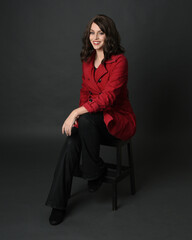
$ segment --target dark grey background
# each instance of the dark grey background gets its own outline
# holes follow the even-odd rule
[[[33,1],[25,0],[1,1],[1,18],[0,59],[1,63],[0,82],[0,109],[1,113],[0,122],[1,158],[1,188],[0,195],[2,220],[1,229],[2,239],[18,238],[23,239],[86,239],[129,239],[191,239],[192,235],[191,228],[191,204],[192,200],[191,185],[191,133],[192,125],[191,76],[192,60],[191,1],[151,0],[64,1],[38,0]],[[43,206],[50,186],[57,157],[65,137],[61,135],[61,127],[64,120],[73,109],[78,106],[81,81],[81,64],[79,55],[81,48],[81,37],[89,20],[98,13],[102,13],[111,17],[115,22],[122,39],[122,44],[126,49],[126,54],[129,64],[129,79],[128,86],[130,93],[130,99],[137,118],[137,132],[133,139],[133,149],[135,165],[137,189],[137,193],[133,198],[126,192],[128,182],[121,183],[119,193],[119,201],[122,205],[116,213],[111,213],[111,192],[108,185],[95,194],[90,196],[87,192],[85,183],[81,180],[75,179],[73,189],[74,193],[79,192],[72,200],[71,213],[64,223],[56,228],[51,228],[48,223],[49,209]],[[111,149],[101,149],[106,161],[115,157]]]

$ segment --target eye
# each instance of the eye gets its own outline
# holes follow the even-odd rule
[[[104,32],[100,32],[100,35],[104,35]]]
[[[90,34],[94,34],[94,32],[90,32]]]

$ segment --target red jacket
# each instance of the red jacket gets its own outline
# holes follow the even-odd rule
[[[88,62],[83,62],[82,85],[80,92],[80,99],[79,106],[83,106],[90,112],[103,111],[104,121],[109,132],[114,136],[122,140],[126,140],[133,136],[136,130],[136,118],[129,101],[128,94],[127,84],[128,78],[128,63],[126,57],[122,54],[112,56],[111,59],[106,61],[105,64],[106,65],[100,64],[94,75],[94,68],[95,50],[90,58]]]

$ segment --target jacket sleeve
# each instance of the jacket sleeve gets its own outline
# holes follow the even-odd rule
[[[95,98],[94,98],[92,102],[87,101],[87,102],[82,105],[89,111],[87,112],[93,112],[102,111],[107,108],[113,105],[115,101],[118,97],[121,91],[122,87],[123,87],[127,84],[128,74],[128,64],[127,60],[124,56],[123,58],[118,59],[111,73],[108,81],[104,90]]]

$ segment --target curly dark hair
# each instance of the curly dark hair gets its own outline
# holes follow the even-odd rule
[[[84,61],[86,62],[92,54],[94,50],[94,49],[89,39],[90,31],[91,26],[93,22],[99,26],[99,27],[106,35],[105,43],[103,48],[104,54],[104,59],[102,60],[102,64],[104,64],[106,60],[110,59],[112,55],[117,55],[125,52],[125,50],[120,44],[120,40],[121,42],[120,36],[116,28],[116,26],[114,22],[111,18],[107,16],[102,14],[99,14],[90,20],[87,26],[83,36],[82,39],[83,44],[82,49],[80,55],[82,63]]]

